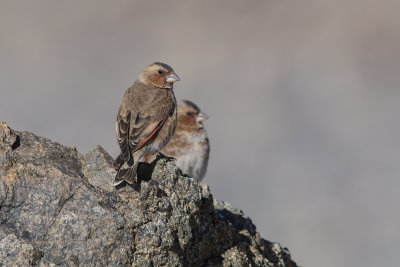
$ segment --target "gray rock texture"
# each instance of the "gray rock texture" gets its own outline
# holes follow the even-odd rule
[[[138,174],[140,182],[133,186],[126,185],[119,188],[113,188],[112,183],[115,172],[112,167],[112,159],[99,145],[84,156],[77,152],[76,148],[67,147],[27,132],[19,132],[9,129],[6,124],[0,122],[0,265],[5,266],[206,266],[296,266],[287,249],[261,238],[251,220],[245,217],[241,211],[224,202],[213,200],[207,185],[183,176],[171,158],[159,158],[151,164],[140,164]]]

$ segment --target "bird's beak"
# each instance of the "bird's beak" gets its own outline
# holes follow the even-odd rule
[[[166,82],[171,83],[172,83],[176,82],[180,80],[178,76],[174,73],[172,73],[167,77]]]
[[[206,114],[202,112],[200,112],[196,117],[196,119],[195,117],[197,123],[200,123],[209,118],[210,117]]]

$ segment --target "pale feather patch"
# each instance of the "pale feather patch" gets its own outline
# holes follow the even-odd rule
[[[180,167],[183,173],[188,175],[193,178],[200,180],[204,177],[207,168],[208,162],[208,153],[209,147],[204,145],[207,139],[207,135],[205,131],[201,134],[197,134],[189,136],[191,143],[190,147],[189,147],[187,152],[183,155],[177,158],[177,162],[176,163],[178,167]]]

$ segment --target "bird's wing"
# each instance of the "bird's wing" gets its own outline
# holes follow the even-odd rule
[[[129,142],[129,133],[130,123],[131,113],[129,110],[126,114],[122,115],[120,111],[119,112],[117,118],[116,126],[117,140],[121,150],[121,154],[117,159],[121,160],[122,158],[122,162],[115,163],[118,165],[122,165],[123,161],[128,161],[130,157]]]
[[[171,101],[170,95],[158,90],[150,92],[147,92],[141,95],[126,94],[127,99],[121,106],[117,119],[117,132],[118,142],[120,146],[124,160],[128,161],[131,153],[133,153],[143,147],[151,138],[157,134],[170,115],[174,112],[176,104],[175,101]],[[137,99],[128,99],[131,97],[136,98]],[[140,102],[137,98],[141,98]],[[124,103],[128,104],[124,107]]]

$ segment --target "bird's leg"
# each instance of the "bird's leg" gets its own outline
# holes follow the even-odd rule
[[[158,159],[163,158],[167,158],[167,156],[161,152],[159,150],[156,157]]]
[[[164,158],[168,160],[168,161],[175,160],[175,159],[176,158],[167,156],[159,151],[156,157],[157,161],[158,160],[162,158]]]

